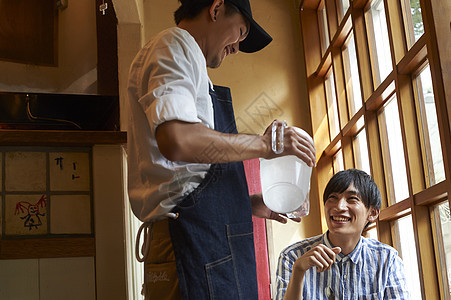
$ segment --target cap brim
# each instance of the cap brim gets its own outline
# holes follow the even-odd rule
[[[245,40],[241,41],[239,45],[239,50],[243,52],[250,53],[257,52],[265,47],[273,40],[271,36],[260,26],[251,18],[248,16],[246,16],[250,23],[250,29],[248,35]]]

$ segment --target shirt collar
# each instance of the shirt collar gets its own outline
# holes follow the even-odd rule
[[[355,265],[359,262],[362,250],[363,237],[361,236],[359,241],[357,245],[353,251],[349,254],[345,256],[341,253],[338,254],[336,258],[337,261],[344,261],[348,259],[350,259]],[[327,247],[331,248],[336,247],[329,241],[328,236],[329,231],[327,231],[327,232],[323,234],[323,242]]]

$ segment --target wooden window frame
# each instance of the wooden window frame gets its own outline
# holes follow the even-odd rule
[[[395,245],[391,222],[411,213],[416,246],[421,288],[423,298],[443,298],[444,290],[437,251],[436,232],[431,216],[433,206],[443,201],[450,201],[448,196],[451,192],[450,168],[451,156],[451,134],[450,97],[447,93],[446,79],[451,77],[451,70],[443,67],[447,64],[446,49],[441,42],[440,37],[448,33],[444,30],[449,22],[445,17],[432,13],[440,9],[438,4],[420,0],[424,27],[424,34],[412,45],[408,46],[403,10],[403,0],[384,0],[392,67],[392,72],[379,84],[375,85],[367,33],[365,12],[373,0],[354,0],[342,19],[339,13],[340,0],[303,0],[300,5],[300,17],[306,67],[307,83],[314,139],[317,150],[317,183],[318,195],[320,195],[334,171],[333,158],[338,150],[342,151],[345,170],[355,166],[352,139],[360,130],[357,125],[358,120],[363,117],[366,135],[371,174],[381,191],[383,201],[379,218],[376,223],[379,240],[390,245]],[[383,163],[377,112],[392,95],[396,96],[398,106],[409,194],[407,198],[390,206],[388,199],[390,194],[387,188],[386,167]],[[429,61],[432,77],[445,174],[445,180],[432,186],[425,183],[427,179],[424,150],[422,145],[425,141],[420,128],[415,86],[415,76],[424,66]],[[363,107],[353,116],[349,117],[347,104],[348,94],[337,92],[345,90],[344,66],[341,50],[352,30],[355,41]],[[328,110],[324,86],[324,79],[331,67],[334,71],[340,124],[340,133],[334,138],[329,137]],[[315,35],[319,30],[317,11],[321,4],[326,6],[330,44],[326,51],[321,50],[320,37]],[[323,231],[327,229],[324,216],[322,200],[318,198]]]

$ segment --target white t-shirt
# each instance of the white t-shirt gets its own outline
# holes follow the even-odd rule
[[[193,123],[200,122],[210,128],[214,129],[214,118],[212,102],[209,93],[211,82],[208,76],[205,57],[195,39],[185,30],[175,27],[166,30],[157,35],[137,54],[130,68],[128,87],[129,120],[128,127],[128,189],[131,206],[134,213],[141,221],[147,221],[158,218],[171,211],[176,204],[199,185],[209,168],[210,164],[200,164],[168,161],[160,152],[155,138],[156,127],[167,121],[178,120]]]

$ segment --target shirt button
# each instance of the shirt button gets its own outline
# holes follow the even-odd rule
[[[345,278],[343,279],[347,279],[347,275],[342,276]]]

